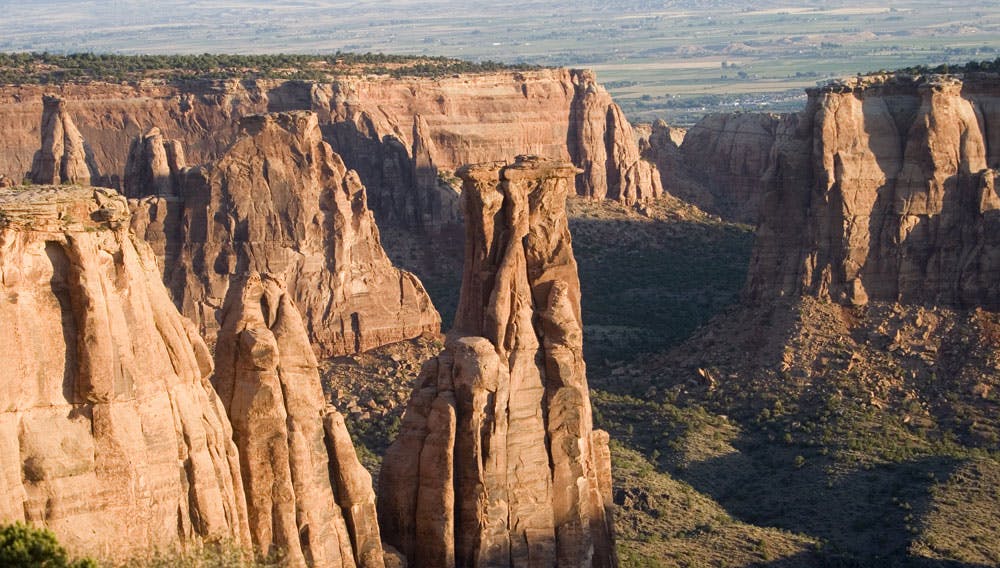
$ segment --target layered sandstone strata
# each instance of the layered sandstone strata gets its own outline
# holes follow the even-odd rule
[[[97,172],[89,154],[90,150],[66,109],[63,100],[54,95],[44,95],[43,100],[43,109],[40,128],[41,146],[34,156],[28,178],[35,184],[76,184],[89,185]]]
[[[93,163],[112,184],[123,175],[133,140],[156,126],[165,138],[179,141],[190,164],[217,160],[237,138],[239,117],[270,112],[305,110],[316,112],[327,140],[368,187],[372,206],[381,221],[414,227],[432,227],[455,223],[460,212],[457,188],[450,175],[463,164],[504,159],[515,152],[573,161],[583,169],[578,186],[580,194],[632,203],[660,193],[654,166],[639,155],[630,124],[590,71],[543,69],[534,71],[475,74],[433,78],[346,77],[329,83],[265,80],[190,81],[176,84],[111,85],[105,84],[51,86],[63,100],[63,114],[69,114],[92,149]],[[0,131],[4,132],[6,150],[0,157],[0,173],[20,180],[29,169],[38,144],[37,128],[43,91],[33,86],[0,86]]]
[[[915,77],[888,75],[855,79],[811,90],[806,110],[780,123],[766,179],[767,191],[747,289],[751,298],[761,299],[788,294],[807,293],[858,306],[872,300],[937,303],[961,307],[981,306],[1000,310],[1000,197],[997,193],[996,168],[1000,163],[1000,77],[994,74],[967,74],[964,79],[940,76]]]
[[[233,540],[238,544],[250,543],[239,461],[226,413],[208,380],[212,372],[211,355],[191,322],[179,314],[163,285],[152,250],[130,232],[127,201],[111,190],[73,186],[0,189],[0,320],[5,330],[0,366],[5,371],[0,383],[0,522],[27,521],[50,528],[73,550],[113,559],[204,538]]]
[[[332,144],[372,190],[374,209],[386,221],[413,226],[438,225],[452,217],[459,196],[425,182],[423,189],[411,180],[421,172],[451,172],[464,164],[500,160],[517,151],[560,160],[571,160],[582,169],[576,185],[579,194],[601,199],[608,198],[631,204],[657,196],[663,191],[654,165],[641,157],[632,128],[608,93],[597,83],[593,73],[586,70],[541,70],[532,72],[463,76],[433,80],[346,80],[335,84],[330,102]],[[422,152],[426,152],[425,166],[417,166]]]
[[[235,443],[239,449],[253,544],[263,551],[281,550],[291,566],[383,568],[384,564],[371,477],[358,460],[342,416],[325,401],[316,360],[303,320],[283,282],[276,277],[252,273],[230,288],[222,315],[222,325],[216,349],[216,371],[213,382],[232,422]]]
[[[607,434],[592,429],[591,409],[583,359],[579,282],[564,205],[577,171],[570,163],[522,157],[513,164],[491,163],[462,169],[466,240],[466,256],[459,310],[444,352],[426,365],[408,407],[397,440],[386,454],[379,480],[379,515],[384,538],[417,566],[616,566],[610,499],[611,476]]]
[[[365,187],[322,139],[317,115],[307,112],[287,112],[243,118],[241,136],[219,160],[194,168],[181,168],[178,146],[154,130],[135,142],[125,184],[135,201],[133,227],[162,255],[164,278],[182,312],[196,321],[207,340],[215,339],[219,312],[233,276],[250,271],[272,272],[285,281],[294,302],[302,312],[309,338],[321,356],[349,353],[439,330],[440,319],[418,278],[393,266],[381,247],[378,230],[367,206]]]
[[[761,199],[764,192],[763,179],[770,162],[771,153],[781,115],[766,113],[708,114],[687,131],[679,142],[674,129],[661,122],[654,124],[648,141],[651,159],[657,164],[663,185],[669,192],[725,219],[752,224],[757,222]]]
[[[610,94],[597,84],[595,74],[588,70],[572,70],[571,74],[574,96],[570,106],[570,118],[567,137],[568,150],[573,163],[583,170],[576,178],[577,194],[598,199],[611,199],[627,204],[633,204],[656,197],[663,192],[660,177],[656,167],[651,161],[643,159],[638,148],[636,135],[620,108],[612,100]]]

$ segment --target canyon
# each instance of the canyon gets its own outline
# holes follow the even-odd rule
[[[223,539],[298,566],[594,566],[725,563],[778,566],[926,562],[996,563],[996,500],[1000,334],[997,250],[998,74],[871,74],[813,88],[799,113],[710,115],[684,132],[662,123],[633,127],[589,71],[541,69],[425,78],[347,77],[328,83],[263,79],[0,87],[0,121],[11,148],[0,156],[0,319],[10,329],[0,385],[0,519],[48,526],[73,550],[113,560]],[[433,288],[394,262],[407,247],[436,265]],[[457,297],[451,330],[441,336],[440,298],[427,291],[451,290]],[[374,429],[384,445],[367,445]]]
[[[503,350],[515,386],[507,385],[512,411],[551,414],[551,423],[531,420],[511,432],[509,451],[556,442],[552,455],[536,454],[531,471],[521,471],[512,455],[510,472],[530,485],[489,488],[494,507],[508,507],[531,524],[511,523],[505,558],[499,541],[459,545],[459,557],[432,556],[406,542],[391,523],[383,547],[371,477],[361,465],[342,415],[325,400],[317,358],[356,353],[440,329],[440,319],[418,279],[394,267],[383,251],[363,183],[324,139],[321,113],[297,110],[230,117],[233,141],[219,152],[168,135],[171,125],[147,127],[112,155],[123,167],[108,168],[111,143],[121,141],[122,131],[90,131],[63,97],[43,98],[38,149],[25,183],[4,190],[0,204],[8,244],[4,285],[8,288],[7,317],[18,338],[10,368],[37,370],[40,393],[10,393],[6,443],[15,445],[3,467],[9,497],[4,520],[28,520],[53,529],[71,549],[113,560],[222,538],[281,558],[290,565],[323,567],[405,565],[481,565],[480,556],[501,564],[616,566],[611,519],[611,470],[607,434],[593,430],[582,355],[579,289],[564,207],[567,195],[578,190],[597,200],[619,190],[635,202],[656,170],[635,165],[639,155],[621,142],[580,159],[601,173],[580,181],[575,165],[532,157],[484,166],[485,178],[464,195],[464,214],[483,216],[481,232],[493,226],[492,214],[511,215],[509,230],[535,236],[533,244],[496,270],[517,282],[520,306],[509,317],[528,333]],[[630,128],[591,76],[574,76],[582,119],[615,129]],[[542,507],[515,497],[540,480],[537,475],[554,476]],[[69,416],[65,433],[28,429],[37,415]],[[506,310],[504,298],[470,294],[465,311]],[[588,152],[586,139],[614,142],[614,134],[590,127],[579,133],[573,152]],[[130,543],[124,546],[95,529],[108,521],[115,514]],[[448,460],[471,474],[483,455],[469,447]],[[508,204],[490,213],[478,210],[478,192],[491,196],[509,193]],[[35,361],[43,336],[64,338],[65,350]],[[406,494],[406,482],[394,483],[390,464],[379,479],[385,495]],[[432,141],[415,140],[416,164],[433,167]],[[57,453],[68,444],[83,444],[76,467]],[[490,242],[469,244],[488,255],[519,242]],[[472,514],[480,497],[465,493],[453,502]],[[550,290],[545,310],[536,315],[530,305],[541,289]],[[529,321],[543,317],[553,329],[536,338]],[[104,501],[75,502],[102,484]],[[174,445],[187,457],[174,464],[162,453]],[[62,479],[93,475],[92,489]],[[36,300],[53,314],[30,318]],[[43,495],[67,506],[31,505]],[[169,483],[171,466],[182,470],[181,484]],[[524,365],[544,352],[547,363],[529,369]],[[157,491],[130,492],[154,478]],[[160,432],[153,448],[138,432]],[[623,177],[607,181],[602,173],[620,167]],[[63,397],[51,409],[43,404],[60,391]],[[98,186],[105,181],[119,186],[125,195]],[[422,136],[427,123],[421,117],[413,131]],[[149,398],[166,407],[148,411]],[[471,280],[484,268],[469,265]],[[58,379],[44,374],[65,367]],[[129,288],[140,274],[142,289]]]

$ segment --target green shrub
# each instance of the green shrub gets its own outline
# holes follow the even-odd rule
[[[0,566],[22,567],[29,568],[97,568],[97,563],[91,559],[86,558],[71,560],[52,532],[46,529],[34,527],[30,525],[18,522],[0,527]]]

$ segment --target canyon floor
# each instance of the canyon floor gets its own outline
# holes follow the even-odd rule
[[[1000,319],[996,314],[882,304],[853,309],[809,299],[736,307],[754,235],[746,226],[727,223],[668,197],[641,210],[605,203],[570,199],[571,225],[584,294],[585,346],[597,425],[612,434],[619,551],[623,566],[987,566],[1000,562],[998,484],[1000,477],[997,378]],[[345,412],[364,464],[377,475],[381,455],[397,432],[409,390],[423,362],[443,348],[440,337],[427,336],[357,355],[328,360],[323,369],[326,389]],[[447,234],[427,237],[383,231],[383,241],[394,261],[419,273],[449,326],[456,302],[462,252]]]

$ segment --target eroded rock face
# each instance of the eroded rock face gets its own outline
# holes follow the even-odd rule
[[[598,199],[611,199],[630,205],[656,197],[664,192],[661,181],[655,164],[642,158],[633,129],[607,91],[597,84],[594,72],[587,70],[572,70],[571,77],[574,93],[570,108],[570,116],[567,138],[568,150],[574,164],[584,170],[576,179],[577,194]]]
[[[116,559],[202,538],[234,540],[238,544],[250,543],[238,457],[226,413],[208,380],[212,372],[211,355],[191,322],[179,314],[163,285],[152,250],[130,232],[127,201],[112,190],[74,186],[0,189],[0,320],[5,330],[0,366],[5,371],[0,383],[0,522],[27,521],[52,529],[72,550]]]
[[[149,195],[160,196],[177,196],[179,192],[181,172],[186,166],[183,147],[180,141],[165,138],[159,128],[154,127],[133,141],[130,147],[123,180],[124,194],[128,197],[141,197]]]
[[[573,160],[585,170],[580,188],[584,195],[608,197],[630,203],[660,192],[650,163],[641,159],[628,125],[606,91],[596,83],[592,72],[542,68],[535,71],[468,74],[437,78],[346,77],[330,83],[270,80],[206,80],[167,85],[66,84],[54,87],[92,149],[93,162],[111,184],[121,179],[130,153],[130,142],[156,126],[165,138],[179,140],[191,164],[218,160],[239,135],[239,118],[268,112],[315,111],[329,144],[362,179],[380,223],[427,229],[457,224],[461,208],[453,171],[465,164],[505,159],[513,153],[529,153],[560,160]],[[36,128],[43,91],[37,86],[0,86],[0,129],[5,135],[5,151],[0,157],[0,172],[20,181],[38,147]]]
[[[1000,249],[995,169],[1000,160],[1000,82],[996,75],[968,74],[963,82],[951,77],[875,76],[810,90],[807,110],[780,123],[766,181],[767,192],[747,289],[750,298],[759,299],[802,292],[854,305],[880,300],[1000,309]]]
[[[223,312],[215,359],[216,371],[213,382],[232,422],[235,442],[239,450],[253,542],[261,551],[282,550],[290,566],[383,568],[384,564],[370,474],[359,463],[341,414],[325,402],[316,361],[303,320],[284,284],[279,278],[253,273],[230,287]]]
[[[133,196],[146,196],[133,202],[135,232],[146,237],[163,259],[164,279],[182,312],[196,321],[206,339],[214,340],[220,310],[232,277],[249,271],[267,271],[282,277],[303,316],[308,336],[321,357],[349,353],[439,330],[440,319],[418,278],[393,266],[381,247],[378,230],[367,207],[365,187],[322,139],[317,116],[307,111],[245,117],[241,136],[219,160],[200,167],[183,169],[172,165],[170,158],[181,154],[161,136],[147,136],[136,143],[129,171],[137,174],[125,181]]]
[[[74,184],[89,185],[96,174],[96,167],[89,155],[89,149],[66,109],[62,99],[53,95],[44,95],[43,100],[43,111],[40,130],[41,134],[41,147],[35,154],[28,178],[35,184]]]
[[[651,156],[657,165],[665,190],[725,219],[752,224],[757,222],[761,199],[764,192],[763,178],[769,164],[776,133],[781,116],[767,113],[708,114],[685,133],[678,142],[676,130],[661,122],[654,124],[649,141]]]
[[[594,431],[583,357],[579,283],[565,211],[565,201],[577,170],[569,163],[522,157],[513,164],[491,163],[461,169],[466,227],[466,257],[459,310],[444,353],[425,365],[395,443],[386,454],[379,479],[379,516],[384,538],[417,566],[615,566],[610,489],[610,460],[605,433]]]

